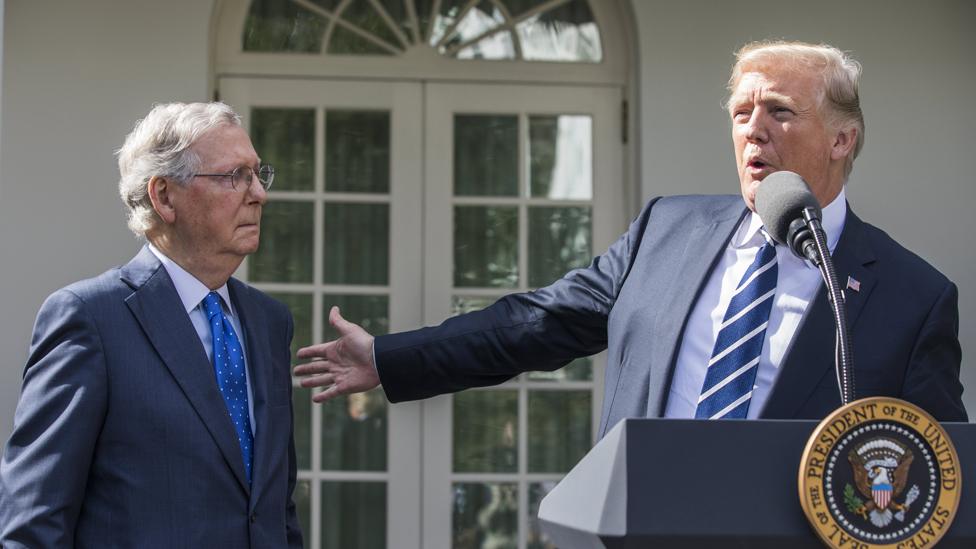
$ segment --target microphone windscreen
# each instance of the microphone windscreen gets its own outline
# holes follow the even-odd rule
[[[788,245],[787,240],[790,225],[794,220],[803,218],[803,209],[808,208],[814,208],[819,218],[821,208],[804,180],[797,173],[786,171],[778,171],[767,176],[761,183],[756,193],[755,202],[756,210],[762,221],[766,230],[777,243]]]

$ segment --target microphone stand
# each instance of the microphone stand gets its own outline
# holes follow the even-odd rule
[[[813,243],[816,250],[816,258],[814,262],[818,268],[825,283],[827,295],[832,311],[836,329],[835,362],[837,378],[842,406],[854,401],[854,387],[853,360],[846,314],[846,304],[844,292],[839,288],[836,274],[826,241],[826,236],[821,224],[818,212],[812,208],[804,208],[803,215],[806,225],[813,237]]]

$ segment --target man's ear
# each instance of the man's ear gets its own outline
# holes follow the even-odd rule
[[[159,176],[153,176],[148,183],[148,193],[154,210],[164,223],[168,224],[173,223],[176,219],[176,211],[173,201],[172,189],[177,184],[166,178]]]
[[[858,128],[853,125],[838,131],[832,144],[831,155],[831,160],[842,160],[852,155],[857,141]]]

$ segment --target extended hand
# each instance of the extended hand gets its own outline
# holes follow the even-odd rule
[[[324,343],[303,348],[296,353],[299,359],[313,359],[309,362],[296,366],[293,373],[298,376],[308,376],[301,380],[302,387],[328,387],[325,391],[313,395],[312,400],[316,402],[323,402],[341,395],[366,391],[376,387],[380,382],[373,360],[373,337],[361,327],[344,319],[340,314],[338,307],[332,306],[329,316],[330,324],[341,334],[338,339]]]

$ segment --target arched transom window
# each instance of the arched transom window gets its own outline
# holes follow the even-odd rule
[[[335,55],[401,55],[412,48],[429,47],[441,55],[459,59],[513,60],[599,63],[603,57],[599,28],[587,0],[255,0],[250,6],[242,37],[242,49],[246,52],[288,52]]]

